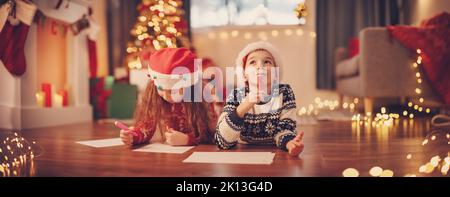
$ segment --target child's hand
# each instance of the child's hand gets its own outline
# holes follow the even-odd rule
[[[124,129],[120,130],[120,137],[123,143],[127,145],[128,146],[132,146],[133,144],[133,135],[134,127],[129,127],[129,129],[125,130]]]
[[[187,145],[188,143],[189,138],[188,135],[181,132],[175,130],[171,128],[166,127],[167,129],[165,133],[166,141],[167,144],[174,146],[180,146]]]
[[[304,144],[302,141],[302,140],[304,133],[302,132],[300,132],[297,136],[286,144],[286,147],[290,156],[294,156],[295,157],[299,155],[303,150],[304,146]]]
[[[261,91],[250,91],[248,95],[246,96],[246,100],[244,100],[252,104],[256,104],[256,103],[260,102],[261,95],[263,95],[263,92]]]
[[[238,116],[242,118],[244,117],[245,113],[246,113],[253,108],[252,107],[260,101],[260,97],[258,96],[262,93],[255,91],[250,91],[248,95],[244,98],[243,102],[237,107],[236,111]]]

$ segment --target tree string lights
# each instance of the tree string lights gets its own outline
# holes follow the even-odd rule
[[[141,65],[137,61],[139,52],[148,47],[158,50],[165,48],[190,47],[189,39],[187,38],[188,28],[187,24],[183,18],[184,12],[182,8],[183,1],[179,0],[143,0],[137,9],[140,13],[135,24],[130,33],[133,39],[129,42],[127,48],[128,58],[128,65],[130,69],[136,68],[140,69]]]

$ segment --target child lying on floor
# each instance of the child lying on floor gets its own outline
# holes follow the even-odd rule
[[[189,91],[194,92],[194,85],[202,81],[196,79],[194,75],[198,73],[194,65],[195,55],[187,49],[183,48],[168,48],[157,51],[151,54],[148,58],[144,58],[144,62],[150,62],[149,69],[149,74],[150,80],[143,95],[140,103],[137,107],[135,113],[136,123],[135,127],[120,130],[120,136],[123,142],[130,146],[153,142],[160,142],[175,146],[196,145],[202,142],[212,142],[214,128],[217,116],[213,112],[213,108],[212,103],[200,102],[187,101],[182,100],[184,93]],[[181,67],[186,68],[187,72],[177,74],[174,70]]]
[[[236,61],[238,70],[241,68],[245,82],[245,87],[236,89],[228,97],[222,113],[219,117],[216,129],[215,141],[219,148],[224,149],[229,149],[235,146],[238,142],[252,144],[274,144],[279,148],[283,150],[288,151],[291,156],[298,156],[302,151],[304,147],[302,140],[303,132],[297,135],[296,130],[296,103],[294,94],[290,86],[286,84],[278,84],[278,72],[277,67],[281,67],[280,57],[274,47],[270,44],[266,42],[257,42],[248,45],[241,51]]]

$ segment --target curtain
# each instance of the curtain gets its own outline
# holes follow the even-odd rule
[[[125,55],[127,54],[126,49],[127,43],[130,39],[130,31],[134,25],[139,14],[136,9],[139,4],[142,0],[110,0],[108,4],[107,12],[108,28],[108,40],[109,48],[108,46],[109,62],[109,73],[110,75],[114,74],[114,67],[120,67],[125,65]]]

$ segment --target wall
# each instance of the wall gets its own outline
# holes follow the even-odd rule
[[[287,26],[230,26],[207,28],[193,29],[193,44],[197,51],[200,57],[209,57],[213,59],[215,63],[222,67],[229,66],[234,66],[235,59],[240,51],[248,43],[260,40],[266,40],[276,46],[280,51],[281,57],[284,65],[281,69],[283,81],[291,85],[295,93],[298,106],[306,106],[314,103],[315,97],[320,97],[323,99],[337,99],[337,95],[331,91],[316,90],[316,51],[315,22],[315,1],[308,0],[307,5],[309,10],[309,14],[307,18],[307,24],[304,26],[291,25]]]
[[[448,0],[410,0],[409,17],[409,24],[416,25],[420,24],[421,21],[444,11],[449,12],[450,12],[450,1]]]
[[[37,27],[37,84],[50,83],[54,85],[57,92],[59,90],[65,87],[67,77],[66,72],[67,63],[66,52],[66,32],[69,30],[63,30],[56,25],[59,21],[50,18],[46,20],[45,25],[38,24]]]
[[[97,52],[98,64],[97,75],[100,76],[104,76],[108,75],[108,64],[109,66],[108,57],[108,46],[107,39],[108,41],[107,22],[107,0],[94,0],[96,1],[92,1],[93,17],[95,21],[100,27],[101,28],[97,38],[96,45],[97,43]]]

